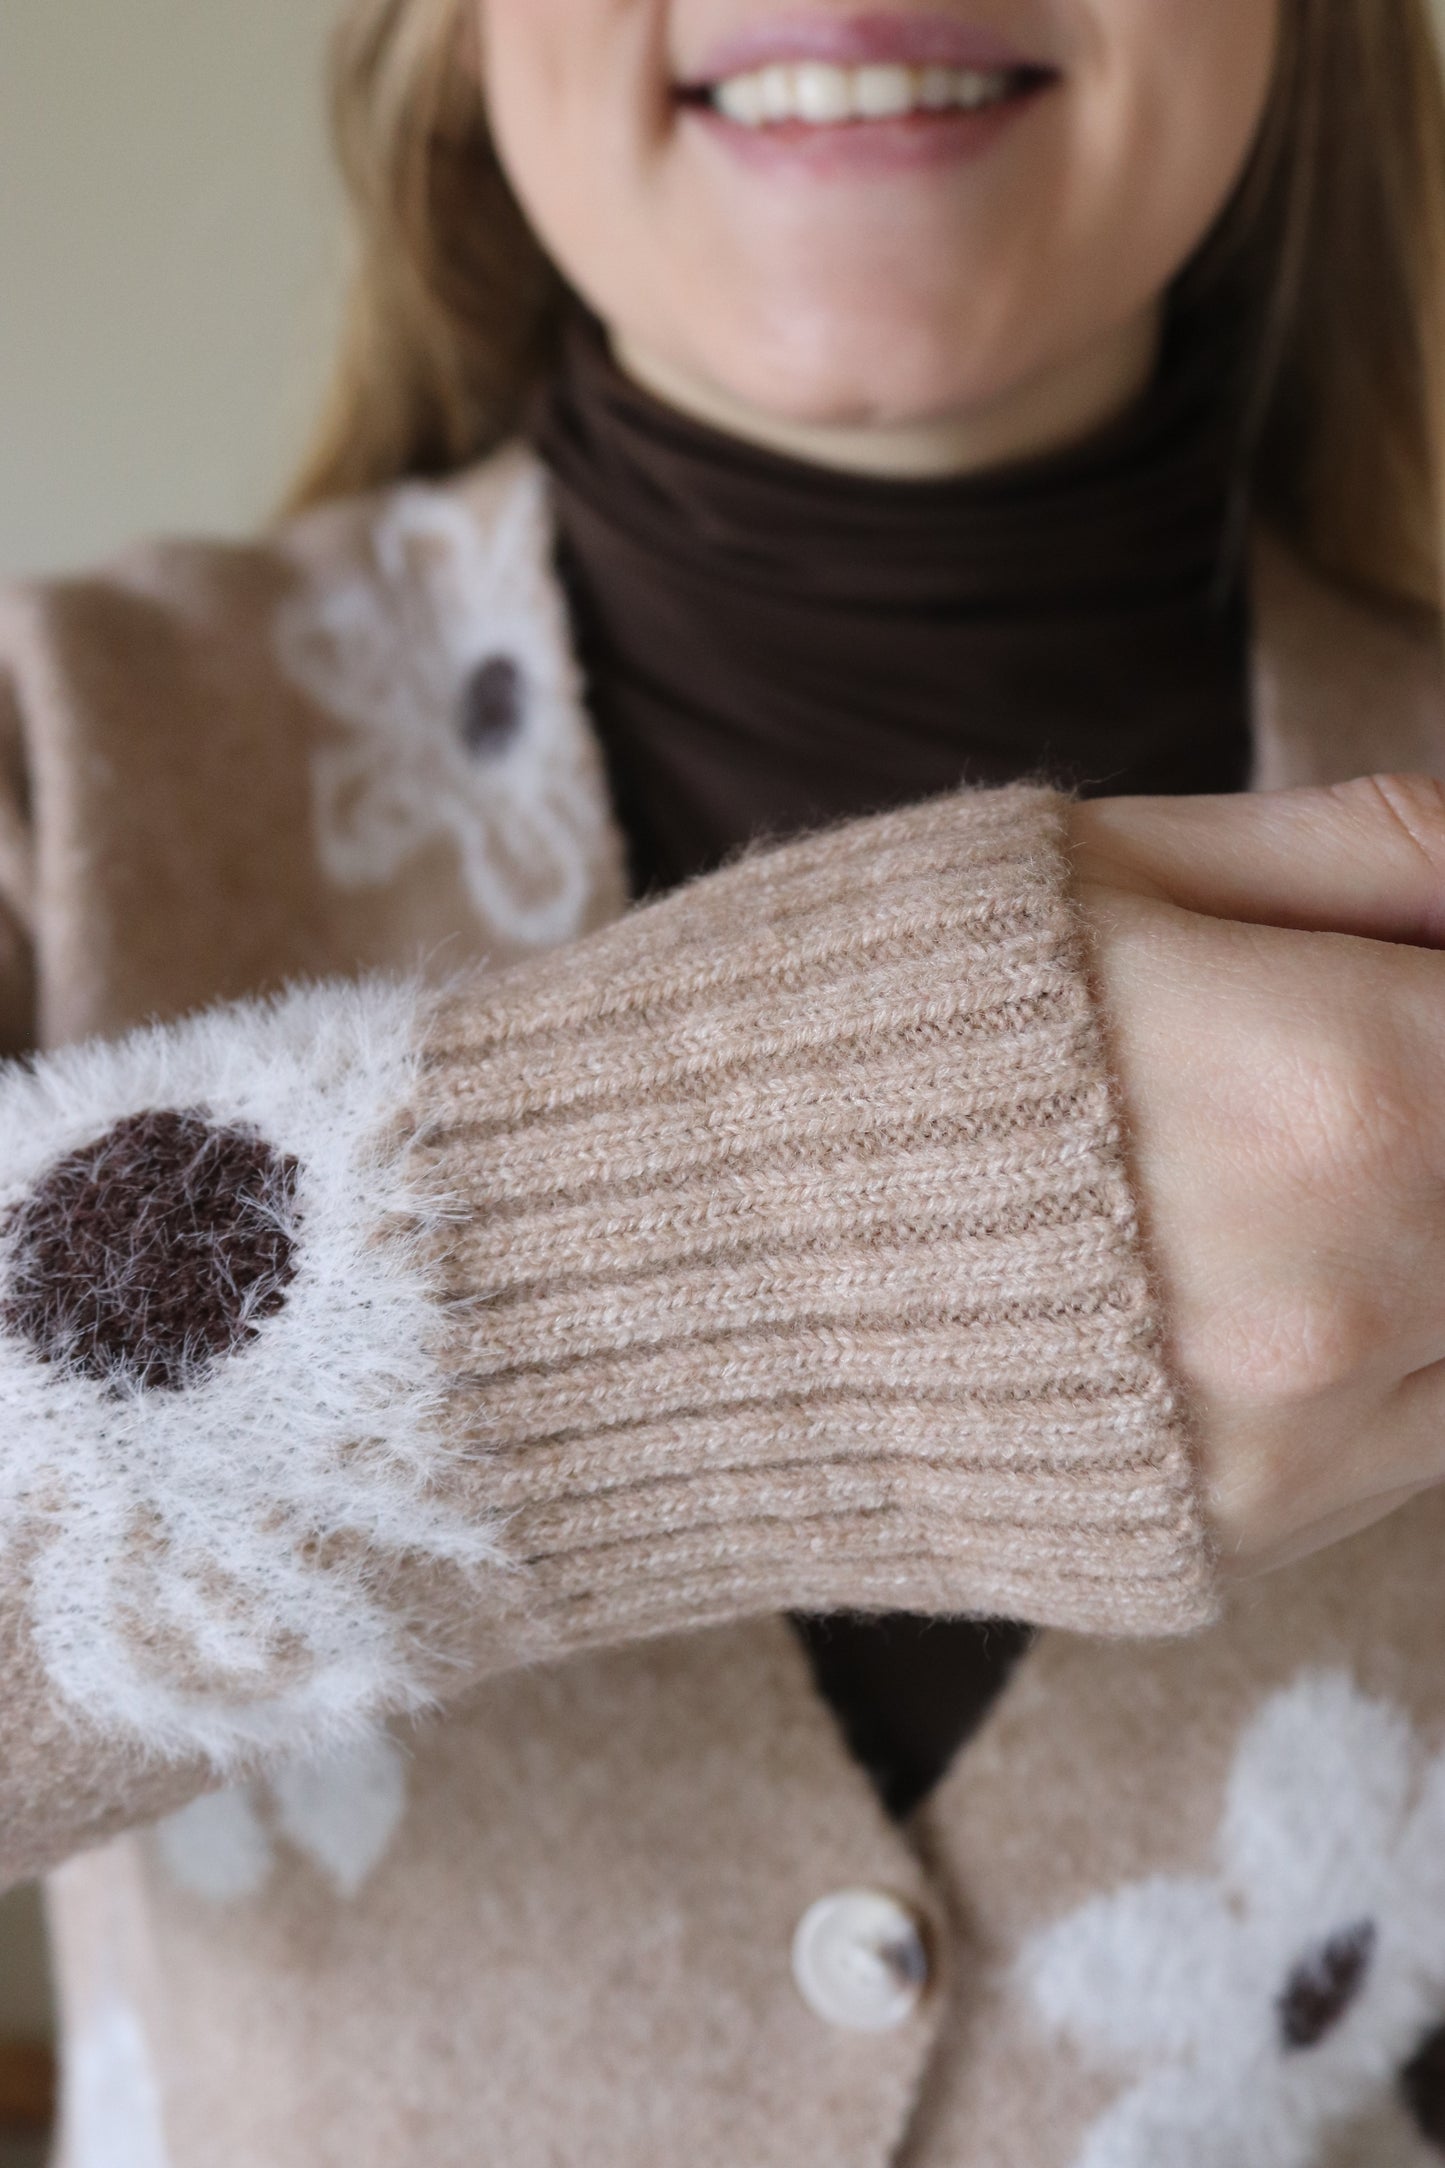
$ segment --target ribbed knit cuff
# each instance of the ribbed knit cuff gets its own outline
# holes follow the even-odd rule
[[[950,797],[754,856],[544,961],[447,997],[432,1023],[418,1107],[424,1177],[460,1204],[443,1237],[448,1425],[468,1452],[487,1511],[496,1511],[537,1647],[565,1649],[789,1607],[993,1615],[1116,1635],[1186,1631],[1213,1615],[1214,1578],[1183,1417],[1166,1362],[1064,848],[1062,799],[1023,787]]]

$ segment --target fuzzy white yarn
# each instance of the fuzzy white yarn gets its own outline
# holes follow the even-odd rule
[[[324,1875],[342,1899],[355,1898],[386,1855],[404,1819],[408,1790],[406,1759],[397,1743],[383,1733],[323,1758],[288,1764],[261,1779],[200,1798],[155,1826],[153,1840],[161,1865],[178,1887],[214,1903],[232,1902],[259,1894],[271,1879],[277,1860],[276,1837],[286,1841]]]
[[[343,727],[313,758],[314,816],[320,860],[332,879],[346,889],[384,886],[434,840],[450,841],[495,962],[573,938],[581,931],[617,849],[607,796],[552,562],[553,529],[544,468],[526,448],[513,445],[495,457],[462,493],[413,485],[390,492],[371,535],[372,562],[356,572],[305,588],[282,609],[275,628],[278,660],[285,673]],[[479,756],[468,751],[461,729],[460,702],[471,672],[493,657],[516,667],[523,695],[522,726],[509,743]]]
[[[274,1848],[258,1810],[254,1785],[246,1782],[198,1797],[154,1826],[152,1838],[158,1860],[172,1882],[187,1893],[217,1904],[233,1903],[260,1894],[270,1879],[274,1865]]]
[[[168,2168],[169,2156],[163,2125],[161,2095],[141,2023],[134,2009],[113,1990],[103,1990],[95,2006],[86,2013],[66,2047],[63,2113],[65,2168]]]
[[[422,1231],[440,1207],[415,1189],[391,1127],[413,1081],[427,998],[416,986],[334,982],[219,1010],[0,1071],[0,1222],[52,1163],[146,1108],[202,1108],[219,1123],[249,1124],[298,1162],[296,1272],[282,1308],[190,1387],[172,1392],[102,1381],[47,1362],[17,1333],[0,1334],[0,1553],[21,1560],[35,1649],[59,1698],[105,1731],[166,1755],[202,1754],[223,1768],[256,1751],[307,1752],[369,1732],[376,1714],[426,1702],[414,1646],[370,1586],[377,1564],[418,1553],[474,1569],[499,1556],[494,1532],[441,1505],[431,1488],[446,1451],[438,1422],[437,1315],[422,1257]],[[306,1554],[308,1542],[336,1534],[360,1540],[323,1566]]]
[[[1072,2168],[1320,2168],[1374,2168],[1418,2158],[1398,2094],[1398,2077],[1419,2044],[1445,2017],[1445,1754],[1427,1761],[1407,1717],[1340,1674],[1311,1672],[1269,1699],[1246,1730],[1230,1777],[1214,1875],[1153,1877],[1097,1898],[1035,1937],[1022,1954],[1021,1985],[1038,2012],[1098,2069],[1145,2073],[1089,2131]],[[1293,1973],[1336,1935],[1368,1923],[1374,1939],[1357,1996],[1315,2044],[1291,2049],[1280,2041],[1279,1999]]]

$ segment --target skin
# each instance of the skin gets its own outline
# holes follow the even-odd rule
[[[720,36],[776,19],[789,0],[479,0],[477,43],[495,135],[518,196],[553,258],[607,326],[621,363],[670,403],[738,436],[829,465],[908,477],[966,471],[1048,451],[1094,430],[1138,394],[1156,356],[1162,295],[1235,187],[1268,102],[1282,0],[931,0],[931,13],[1004,34],[1056,77],[983,155],[894,170],[814,170],[739,159],[677,99]],[[1204,1497],[1225,1567],[1243,1575],[1280,1565],[1349,1534],[1445,1478],[1445,956],[1445,787],[1419,778],[1379,778],[1326,790],[1198,800],[1104,800],[1071,809],[1077,887],[1125,1106],[1147,1242],[1167,1300],[1173,1359],[1194,1416]],[[807,19],[845,16],[844,5],[796,0]]]
[[[1075,869],[1131,1121],[1131,1148],[1172,1325],[1173,1352],[1196,1416],[1205,1493],[1225,1564],[1243,1575],[1288,1563],[1368,1525],[1445,1477],[1445,955],[1445,785],[1431,778],[1383,775],[1332,787],[1231,798],[1107,800],[1074,808]]]
[[[1280,0],[929,0],[880,12],[937,15],[1004,34],[1023,53],[1057,69],[1057,81],[983,158],[886,175],[748,169],[674,95],[704,74],[720,38],[771,20],[846,16],[857,9],[759,0],[483,0],[479,18],[481,60],[494,136],[514,187],[551,255],[609,328],[625,365],[675,404],[734,431],[833,464],[915,474],[958,471],[1053,447],[1101,423],[1136,394],[1153,363],[1161,291],[1213,222],[1246,161],[1272,82]]]

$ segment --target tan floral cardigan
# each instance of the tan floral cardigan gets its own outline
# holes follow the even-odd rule
[[[619,845],[553,574],[545,476],[514,447],[456,483],[331,508],[257,548],[147,550],[99,577],[16,591],[0,625],[0,1034],[19,1059],[0,1077],[0,1877],[50,1876],[66,2025],[65,2168],[475,2168],[711,2168],[1396,2168],[1445,2154],[1445,1508],[1431,1504],[1222,1604],[1146,1255],[1053,794],[1029,788],[960,796],[755,855],[648,908],[625,911]],[[779,1614],[799,1606],[1012,1614],[1046,1627],[985,1724],[905,1827],[884,1818]],[[1256,784],[1441,765],[1442,699],[1434,652],[1260,545]]]

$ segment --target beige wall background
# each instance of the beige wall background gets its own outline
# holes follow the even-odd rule
[[[270,506],[313,412],[334,319],[340,267],[339,223],[324,139],[321,49],[337,0],[0,0],[0,572],[73,566],[142,531],[243,529]]]

